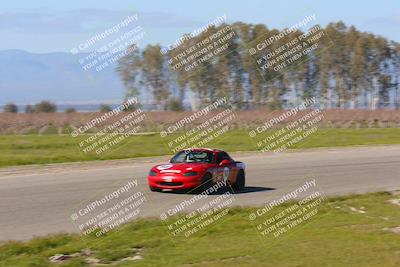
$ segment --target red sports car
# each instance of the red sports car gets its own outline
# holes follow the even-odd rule
[[[184,190],[198,188],[203,190],[219,182],[231,187],[234,191],[241,191],[245,186],[245,165],[241,162],[235,161],[224,151],[216,149],[197,148],[180,151],[166,164],[155,165],[149,172],[148,179],[149,186],[152,191],[163,191]]]

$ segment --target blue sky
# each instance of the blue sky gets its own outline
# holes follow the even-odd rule
[[[275,1],[248,0],[244,1],[227,0],[177,1],[161,1],[147,0],[143,1],[101,0],[70,0],[66,1],[42,0],[2,0],[0,8],[0,31],[1,37],[0,50],[11,49],[21,49],[32,52],[46,52],[69,51],[78,44],[86,40],[95,34],[113,26],[123,19],[132,14],[138,14],[139,18],[136,24],[142,26],[146,32],[144,43],[160,43],[164,45],[171,43],[184,34],[200,27],[219,16],[226,14],[228,22],[242,21],[248,23],[262,23],[271,28],[282,28],[287,27],[300,20],[307,15],[316,14],[318,24],[325,25],[330,22],[341,20],[348,25],[355,25],[358,29],[375,33],[399,42],[400,14],[400,1],[396,0],[378,1],[345,0],[325,1],[298,0],[294,1],[283,0]]]

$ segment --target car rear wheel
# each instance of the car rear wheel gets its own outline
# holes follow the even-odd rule
[[[244,190],[245,186],[245,174],[243,170],[240,170],[237,175],[236,180],[236,181],[232,186],[232,190],[233,188],[234,192],[239,192],[243,190]]]

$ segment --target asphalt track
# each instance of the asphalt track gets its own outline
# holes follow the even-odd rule
[[[17,167],[0,169],[0,240],[16,239],[21,240],[57,232],[77,232],[78,228],[71,219],[71,214],[84,207],[94,199],[112,192],[131,181],[137,180],[138,186],[134,189],[144,193],[146,201],[140,208],[140,216],[151,216],[158,217],[167,210],[194,196],[183,194],[150,192],[147,187],[146,176],[150,167],[156,163],[166,161],[165,156],[156,158],[86,163],[60,164],[41,166]],[[400,189],[400,145],[389,146],[357,147],[309,150],[277,154],[245,153],[231,153],[235,159],[245,162],[247,167],[246,188],[244,192],[236,195],[233,205],[244,206],[262,206],[269,201],[277,198],[310,180],[315,179],[318,190],[327,195],[332,195],[390,190]],[[221,193],[209,196],[209,199],[217,198]],[[196,208],[195,204],[187,210]]]

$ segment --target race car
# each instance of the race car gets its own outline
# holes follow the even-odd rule
[[[181,150],[166,164],[160,164],[152,167],[148,175],[148,183],[151,191],[172,191],[194,189],[204,190],[217,183],[224,184],[235,192],[243,190],[245,186],[245,163],[234,161],[224,150],[203,148]]]

